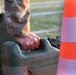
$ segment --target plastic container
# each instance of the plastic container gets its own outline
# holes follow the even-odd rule
[[[25,51],[21,50],[18,44],[14,42],[10,42],[10,41],[4,43],[1,50],[2,63],[3,73],[5,75],[28,75],[26,74],[31,75],[56,75],[58,61],[59,53],[59,49],[52,47],[47,39],[41,39],[40,45],[39,49],[31,51]]]
[[[2,44],[6,41],[12,41],[10,40],[14,41],[14,39],[15,38],[11,37],[12,36],[8,34],[6,24],[5,18],[5,14],[3,12],[0,16],[0,75],[2,75],[2,71],[1,58],[1,50]]]

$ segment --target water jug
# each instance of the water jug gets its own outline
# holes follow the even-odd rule
[[[25,74],[32,75],[56,75],[58,60],[59,53],[59,49],[56,48],[50,45],[49,41],[46,39],[41,39],[40,43],[40,47],[37,49],[32,51],[28,50],[30,51],[25,51],[21,50],[20,46],[17,44],[18,43],[8,41],[4,43],[1,49],[2,66],[3,71],[3,75],[27,75]]]
[[[6,24],[5,18],[5,14],[3,13],[1,14],[0,15],[0,75],[2,75],[2,71],[1,58],[1,47],[4,42],[9,40],[10,42],[11,40],[14,41],[14,40],[13,36],[12,38],[11,35],[8,34]]]

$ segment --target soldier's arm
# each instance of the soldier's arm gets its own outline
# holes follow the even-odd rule
[[[7,25],[6,23],[8,32],[16,37],[24,37],[29,34],[30,30],[30,24],[29,26],[30,22],[29,24],[30,14],[30,0],[7,0],[3,1],[5,2],[5,11],[6,21]]]
[[[31,49],[32,50],[39,47],[39,44],[40,40],[39,36],[38,36],[35,34],[30,32],[30,24],[29,26],[30,22],[29,24],[30,14],[30,8],[29,10],[30,6],[30,0],[4,0],[5,2],[5,10],[6,22],[7,28],[9,33],[13,35],[17,43],[18,42],[21,46],[21,48],[26,50]]]

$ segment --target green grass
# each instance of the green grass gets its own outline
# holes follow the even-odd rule
[[[48,1],[57,1],[55,0],[29,0],[32,2],[37,2]]]
[[[62,14],[57,14],[55,15],[51,15],[45,16],[31,17],[31,22],[30,20],[31,24],[30,22],[31,26],[31,31],[43,30],[52,29],[58,29],[58,31],[50,33],[52,32],[49,33],[41,34],[38,35],[43,37],[44,36],[49,36],[54,37],[61,34],[60,33],[60,32],[62,20]]]
[[[36,12],[34,13],[38,12],[42,12],[51,11],[62,10],[63,8],[63,6],[59,6],[61,7],[53,7],[45,8],[35,9],[31,9],[31,13],[33,13]]]
[[[43,37],[47,36],[45,37],[49,36],[50,37],[55,37],[59,35],[60,35],[61,29],[62,18],[62,14],[58,14],[54,15],[47,15],[43,16],[31,17],[30,23],[31,21],[31,31],[43,30],[52,29],[57,29],[59,30],[55,32],[43,33],[45,34],[41,33],[43,34],[37,34],[42,37]],[[55,5],[51,5],[53,6],[48,8],[34,9],[31,9],[31,13],[41,12],[54,11],[59,10],[63,10],[63,3],[62,6],[56,7],[52,7]]]
[[[49,29],[50,26],[50,28],[53,27],[55,25],[60,26],[61,25],[62,15],[63,14],[57,14],[59,15],[55,14],[57,15],[51,15],[43,16],[31,17],[31,30],[38,30],[45,29]]]

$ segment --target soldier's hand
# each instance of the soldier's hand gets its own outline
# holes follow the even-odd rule
[[[28,35],[23,38],[19,38],[15,37],[15,40],[20,44],[22,49],[25,50],[30,50],[28,49],[32,50],[39,47],[40,41],[40,37],[33,33],[29,33],[29,35]]]

